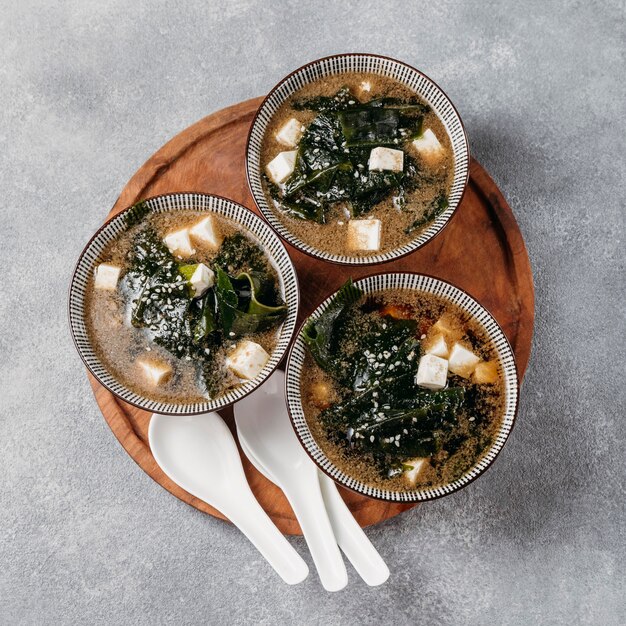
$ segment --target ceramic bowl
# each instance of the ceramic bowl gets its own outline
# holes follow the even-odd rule
[[[287,251],[279,238],[265,222],[245,207],[221,197],[196,193],[177,193],[158,196],[145,200],[146,208],[152,213],[191,210],[213,213],[231,220],[253,235],[261,244],[277,271],[281,295],[288,307],[288,314],[281,327],[277,345],[264,369],[255,379],[246,382],[216,399],[198,403],[188,404],[155,401],[142,396],[128,388],[114,378],[98,357],[92,346],[85,322],[85,295],[89,280],[93,274],[105,247],[128,227],[127,216],[132,207],[120,212],[108,221],[96,232],[79,257],[71,282],[69,297],[69,316],[71,331],[77,350],[88,369],[101,384],[123,401],[145,410],[157,413],[182,415],[202,413],[217,410],[230,405],[253,391],[271,374],[286,353],[294,333],[299,303],[299,292],[296,272]]]
[[[249,133],[246,150],[246,170],[249,186],[256,205],[265,218],[278,234],[293,246],[314,257],[336,263],[352,265],[374,264],[393,260],[415,251],[436,236],[447,224],[460,203],[469,178],[469,146],[463,124],[455,107],[440,87],[422,72],[400,61],[379,55],[351,53],[326,57],[307,64],[291,73],[272,89],[262,103],[255,116]],[[297,237],[269,206],[262,184],[261,156],[264,135],[274,115],[281,105],[303,86],[325,77],[339,75],[347,72],[367,72],[396,79],[408,87],[429,104],[443,123],[449,136],[454,156],[454,176],[447,209],[411,241],[395,249],[366,256],[350,256],[333,254],[313,247]]]
[[[291,421],[301,444],[318,467],[339,484],[366,496],[392,502],[421,502],[447,495],[465,486],[483,473],[492,463],[503,447],[512,428],[517,411],[519,388],[517,370],[513,351],[503,331],[490,313],[466,292],[445,281],[425,275],[409,273],[383,273],[364,278],[354,283],[366,294],[387,289],[398,289],[415,290],[440,296],[455,304],[477,321],[485,330],[495,347],[504,381],[505,402],[500,427],[491,445],[468,471],[455,481],[441,486],[419,488],[409,491],[383,489],[369,485],[339,469],[324,453],[312,435],[304,414],[301,398],[301,379],[306,374],[303,370],[306,348],[302,335],[303,326],[299,329],[289,354],[286,373],[286,398]],[[333,299],[334,294],[320,304],[308,319],[317,319]]]

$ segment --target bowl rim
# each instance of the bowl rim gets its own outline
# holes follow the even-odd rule
[[[215,411],[220,411],[231,406],[257,389],[269,378],[285,359],[295,335],[297,327],[297,318],[300,308],[300,290],[298,276],[293,262],[282,240],[259,215],[244,205],[222,195],[202,192],[188,192],[169,192],[140,199],[107,218],[93,234],[81,251],[72,271],[71,277],[68,289],[67,304],[68,325],[74,346],[81,360],[91,376],[104,388],[119,400],[136,408],[153,413],[157,412],[132,399],[126,398],[109,386],[93,369],[79,345],[72,323],[72,308],[74,288],[78,272],[81,267],[82,260],[102,231],[114,221],[130,211],[137,203],[178,196],[201,196],[232,204],[248,213],[256,219],[263,229],[267,228],[276,239],[283,251],[293,272],[293,281],[295,297],[295,318],[293,327],[285,346],[275,364],[259,383],[235,399],[215,407],[185,411],[184,406],[195,406],[169,402],[166,404],[178,406],[180,410],[159,410],[157,414],[172,416],[185,416],[198,415]],[[132,391],[120,382],[125,389],[138,396],[142,395]],[[155,402],[146,397],[142,396],[144,400]],[[103,369],[107,369],[102,362]]]
[[[273,230],[283,239],[298,250],[317,260],[341,266],[360,267],[370,265],[381,265],[395,261],[415,252],[429,243],[443,232],[455,215],[463,200],[468,187],[470,175],[471,156],[467,131],[457,108],[442,87],[422,71],[407,63],[390,56],[364,52],[346,52],[324,56],[306,63],[292,71],[275,84],[265,96],[255,112],[248,133],[245,149],[245,166],[248,188],[256,207]],[[391,255],[387,258],[371,261],[376,256],[348,257],[344,260],[339,260],[336,254],[329,254],[328,258],[321,255],[322,251],[301,241],[296,237],[285,227],[286,235],[277,231],[270,220],[268,213],[272,213],[271,209],[265,210],[259,202],[252,186],[252,178],[250,164],[250,153],[252,136],[261,112],[270,98],[279,88],[296,74],[310,67],[332,59],[340,59],[348,57],[367,57],[384,60],[400,65],[421,76],[439,90],[452,109],[458,120],[462,132],[464,147],[464,152],[467,156],[467,166],[464,180],[462,182],[462,190],[457,203],[449,216],[439,229],[424,242],[401,253],[395,255],[393,249],[384,254]]]
[[[420,492],[416,490],[398,491],[390,491],[394,494],[403,494],[409,497],[396,499],[368,493],[352,487],[344,481],[333,475],[315,459],[305,443],[296,424],[289,391],[289,373],[292,367],[293,354],[304,327],[314,314],[318,312],[321,306],[329,302],[337,293],[338,289],[318,303],[311,313],[302,321],[293,337],[286,362],[284,391],[287,410],[292,427],[303,449],[317,468],[334,481],[350,491],[371,499],[392,503],[403,504],[418,504],[442,498],[453,494],[467,487],[492,467],[497,458],[504,448],[516,424],[520,401],[520,390],[521,386],[515,353],[505,332],[491,312],[467,291],[445,279],[427,273],[398,270],[372,272],[353,282],[357,287],[360,283],[378,276],[387,276],[392,275],[425,277],[445,284],[459,291],[478,304],[493,322],[504,340],[504,346],[510,353],[515,375],[513,383],[516,395],[514,407],[511,414],[511,422],[504,440],[487,465],[473,476],[449,491],[441,493],[430,493],[425,497],[415,497]],[[333,469],[338,467],[328,458],[311,433],[311,437]],[[376,489],[359,480],[352,479],[369,490]],[[493,442],[484,454],[488,453],[496,446]],[[300,375],[297,380],[300,392]],[[348,475],[343,470],[339,470],[341,474]],[[448,486],[453,483],[446,483],[444,487]],[[475,463],[467,472],[473,468]]]

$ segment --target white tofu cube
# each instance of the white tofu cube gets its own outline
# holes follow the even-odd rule
[[[240,378],[250,380],[256,377],[262,370],[271,356],[258,344],[248,340],[243,340],[237,346],[233,352],[228,355],[226,362],[227,366],[234,374]]]
[[[372,86],[370,81],[365,81],[361,82],[358,88],[358,92],[360,96],[362,96],[369,95],[372,89]]]
[[[303,125],[295,118],[290,118],[279,130],[276,134],[276,139],[285,146],[292,147],[296,147],[304,131]]]
[[[417,385],[430,389],[435,390],[443,389],[446,385],[448,368],[448,361],[442,358],[429,354],[425,354],[420,360],[415,381]]]
[[[167,382],[171,376],[173,371],[171,366],[167,362],[151,357],[141,357],[135,362],[139,365],[146,380],[149,384],[155,387],[162,385]]]
[[[487,362],[481,362],[477,364],[473,374],[473,379],[476,384],[492,384],[498,382],[498,363],[495,361],[489,361]]]
[[[455,343],[452,348],[448,360],[448,366],[451,372],[465,378],[469,378],[474,371],[477,365],[480,361],[479,357],[459,343]]]
[[[428,342],[428,346],[425,351],[427,354],[431,354],[438,357],[442,358],[447,359],[449,354],[449,350],[445,339],[443,335],[439,334],[432,338],[433,339]]]
[[[409,465],[413,467],[413,469],[404,471],[404,476],[409,485],[415,485],[419,476],[428,464],[428,458],[414,458],[404,462],[405,465]]]
[[[293,173],[295,166],[297,151],[293,150],[294,151],[285,151],[280,153],[271,161],[267,164],[266,169],[269,176],[274,183],[281,184]]]
[[[430,162],[433,162],[441,158],[444,154],[444,149],[434,132],[430,129],[426,129],[423,134],[412,142],[414,149],[419,153],[421,157]]]
[[[384,147],[377,147],[371,150],[368,164],[369,170],[382,171],[394,171],[398,172],[403,171],[403,159],[404,155],[403,151]]]
[[[213,216],[209,215],[198,222],[192,227],[189,232],[191,237],[195,240],[201,242],[205,246],[214,249],[218,249],[222,241],[222,237],[217,226],[216,225]]]
[[[380,249],[381,237],[381,221],[377,219],[366,219],[356,220],[357,219],[348,221],[347,240],[347,244],[350,250],[371,251],[375,251]]]
[[[200,262],[192,275],[189,281],[194,291],[195,297],[199,297],[204,294],[206,290],[214,285],[214,272],[204,264]]]
[[[96,268],[95,279],[95,288],[105,290],[115,290],[119,279],[121,268],[110,264],[102,263]]]
[[[187,228],[172,232],[165,236],[164,242],[172,254],[184,258],[188,257],[194,254],[195,252],[190,239],[189,230]]]

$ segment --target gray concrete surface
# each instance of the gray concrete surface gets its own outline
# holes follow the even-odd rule
[[[624,245],[625,2],[376,2],[196,2],[0,1],[0,257],[3,270],[0,291],[0,624],[625,624],[624,423]],[[67,331],[66,290],[74,260],[133,172],[167,139],[211,111],[263,93],[292,68],[319,56],[350,49],[386,53],[421,67],[446,89],[465,119],[474,155],[487,167],[512,205],[528,245],[536,279],[537,319],[533,357],[524,387],[517,427],[493,469],[468,489],[368,530],[391,567],[393,576],[383,588],[368,589],[350,568],[350,588],[333,596],[322,591],[314,573],[303,585],[287,588],[234,528],[183,505],[144,475],[116,442],[100,415]],[[293,544],[311,563],[303,540],[293,538]]]

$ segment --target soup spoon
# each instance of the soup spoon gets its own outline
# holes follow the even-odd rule
[[[389,569],[378,552],[371,543],[339,494],[334,481],[318,470],[318,475],[323,499],[337,543],[363,580],[370,586],[377,586],[385,582],[390,574]],[[266,468],[262,466],[240,437],[240,444],[243,451],[258,471],[274,484],[278,484],[276,480]]]
[[[217,413],[207,413],[202,415],[180,416],[152,415],[149,427],[149,442],[152,453],[158,465],[171,480],[194,496],[206,502],[220,511],[243,532],[287,584],[297,584],[308,576],[308,568],[305,562],[275,526],[254,497],[245,476],[235,441],[229,429]]]
[[[269,470],[288,499],[297,518],[317,569],[323,587],[329,591],[338,591],[348,584],[347,572],[337,544],[322,496],[316,466],[311,463],[297,440],[288,418],[284,414],[284,398],[282,392],[284,373],[277,371],[256,391],[239,401],[234,407],[238,435],[241,443],[245,442],[247,449],[253,451],[256,459]],[[277,405],[282,405],[282,410],[277,410]]]
[[[276,371],[264,385],[247,398],[236,405],[235,416],[240,444],[243,450],[255,467],[271,481],[281,487],[279,475],[274,470],[274,462],[264,463],[249,442],[247,425],[252,416],[258,415],[262,425],[271,419],[279,424],[282,445],[293,449],[292,453],[304,464],[312,466],[316,469],[324,503],[336,541],[364,581],[371,586],[382,584],[389,578],[389,569],[356,521],[337,490],[334,481],[318,470],[302,448],[294,432],[287,414],[284,395],[284,372]]]

